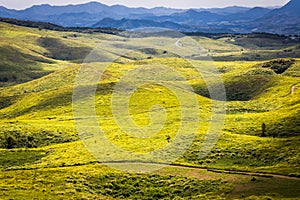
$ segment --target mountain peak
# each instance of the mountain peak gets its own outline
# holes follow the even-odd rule
[[[108,6],[106,5],[96,1],[92,1],[84,4],[80,4],[78,5],[82,5],[95,6]]]
[[[293,15],[300,16],[300,1],[298,0],[292,0],[290,1],[289,1],[286,5],[279,9],[277,10],[281,13],[288,13]]]
[[[291,0],[284,6],[288,6],[293,7],[295,6],[299,8],[300,4],[300,1],[298,0]]]
[[[92,1],[85,4],[87,4],[94,5],[92,4],[97,5],[99,4],[103,5],[105,5],[97,1]]]
[[[197,11],[193,9],[188,9],[190,10],[186,11],[186,13],[191,14],[199,14],[199,12],[197,12]]]
[[[31,7],[27,9],[40,8],[44,8],[53,7],[51,5],[47,4],[42,4],[38,5],[34,5]]]

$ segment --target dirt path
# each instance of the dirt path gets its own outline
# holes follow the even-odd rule
[[[85,166],[84,165],[99,163],[98,164],[108,165],[106,166],[111,167],[113,167],[121,170],[123,165],[124,171],[127,171],[133,167],[135,167],[130,171],[133,172],[150,172],[167,167],[170,167],[180,169],[181,169],[204,170],[208,172],[218,173],[223,174],[233,174],[249,176],[254,176],[268,178],[277,178],[293,180],[300,180],[300,177],[293,177],[285,175],[273,174],[269,173],[251,172],[244,171],[228,170],[214,169],[210,169],[203,167],[191,166],[175,164],[152,163],[132,162],[117,162],[103,163],[95,161],[94,162],[78,165],[67,165],[63,167]],[[5,169],[5,171],[26,170],[36,170],[36,168],[20,169],[16,168],[18,169]],[[54,166],[47,168],[60,168],[60,166]],[[153,170],[150,168],[152,167],[156,168]]]
[[[150,171],[151,171],[151,166],[160,167],[160,168],[169,167],[174,167],[180,169],[188,169],[201,170],[205,170],[211,172],[220,173],[231,174],[235,174],[249,176],[255,176],[267,178],[278,178],[294,180],[300,180],[300,178],[298,177],[293,177],[285,175],[273,174],[269,173],[251,172],[230,170],[210,169],[202,167],[190,166],[181,165],[171,164],[151,163],[143,163],[135,162],[137,163],[131,162],[116,162],[112,163],[101,163],[110,166],[115,166],[119,168],[122,168],[122,164],[126,168],[134,166],[138,168],[139,167],[144,166],[149,167]]]
[[[180,44],[180,40],[177,40],[175,44],[177,47],[181,48],[182,46]]]

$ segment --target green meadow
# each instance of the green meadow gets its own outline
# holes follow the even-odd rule
[[[130,37],[130,33],[118,36],[101,33],[67,32],[32,28],[4,23],[0,24],[0,199],[252,199],[300,199],[300,156],[299,152],[300,136],[300,42],[281,36],[265,34],[232,35],[226,34],[208,37],[198,36],[191,37],[205,50],[204,56],[210,56],[214,61],[200,60],[196,54],[185,59],[174,53],[159,49],[136,49],[142,44],[148,44],[154,41],[175,43],[179,38],[154,36]],[[100,49],[97,55],[102,60],[89,60],[88,66],[108,66],[96,84],[93,99],[95,119],[91,120],[74,116],[73,109],[73,92],[81,64],[93,49],[106,43],[110,48]],[[192,142],[181,155],[169,163],[164,160],[169,155],[163,153],[157,158],[149,156],[145,161],[136,157],[125,156],[105,147],[95,154],[88,146],[101,146],[101,138],[94,137],[92,141],[86,140],[78,133],[76,123],[85,124],[85,135],[93,134],[94,128],[90,122],[98,123],[107,139],[114,145],[127,152],[143,155],[176,142],[178,149],[185,149],[184,145],[191,133],[195,134]],[[225,104],[224,124],[219,138],[211,151],[204,158],[199,156],[214,115],[221,116],[219,112],[213,110],[213,104]],[[128,101],[128,110],[123,111],[122,107],[113,108],[114,91],[117,86],[126,91],[135,80],[154,80],[154,82],[138,86]],[[193,97],[198,106],[196,112],[198,128],[186,127],[182,137],[177,140],[176,135],[182,123],[182,108],[185,104],[188,114],[195,111],[192,102]],[[149,168],[154,164],[162,167],[158,170],[147,172],[128,172],[106,166],[103,162],[116,162],[128,170],[134,161]],[[121,118],[125,114],[129,115],[135,126],[142,127],[144,131],[137,138],[134,130],[124,130],[116,120],[116,112]],[[209,72],[207,61],[219,70],[221,82],[201,75],[193,66],[198,66],[204,74]],[[226,92],[226,101],[211,97],[209,88],[215,92],[223,85]],[[155,84],[155,75],[172,87],[168,88],[161,84]],[[117,85],[128,72],[137,73]],[[161,121],[151,121],[152,117],[166,120],[161,128]],[[176,93],[177,89],[185,98],[180,102]],[[187,118],[185,123],[194,123],[193,119]],[[171,70],[166,73],[162,73],[165,66]],[[88,81],[81,89],[88,90]],[[182,87],[184,81],[191,89]],[[91,109],[88,104],[85,112],[89,113]],[[121,93],[119,99],[125,98],[126,94]],[[128,52],[122,56],[115,52]],[[183,79],[177,78],[178,72]]]

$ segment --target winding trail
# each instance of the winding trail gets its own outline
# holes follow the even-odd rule
[[[275,174],[269,173],[257,172],[253,172],[241,171],[233,170],[211,169],[203,167],[192,166],[176,164],[151,163],[133,162],[109,162],[105,163],[97,161],[91,161],[93,162],[79,164],[71,165],[65,165],[62,167],[76,167],[88,165],[92,164],[96,164],[107,165],[108,167],[113,165],[118,166],[118,169],[120,169],[122,165],[126,166],[127,170],[129,165],[133,166],[140,168],[142,165],[148,168],[148,171],[154,171],[149,168],[155,166],[157,167],[155,168],[159,167],[159,169],[164,169],[162,168],[169,167],[179,169],[180,169],[203,170],[209,172],[217,173],[222,174],[233,174],[249,176],[254,176],[266,178],[276,178],[294,180],[300,180],[300,177],[295,177],[284,175]],[[40,168],[5,168],[7,169],[0,170],[0,172],[11,171],[33,170],[42,169]],[[54,169],[61,168],[61,166],[50,166],[46,168],[43,169]],[[140,172],[147,172],[147,170],[144,171],[140,170]],[[136,172],[138,171],[136,170],[131,170]]]
[[[209,172],[222,173],[229,174],[233,174],[249,176],[254,176],[268,178],[277,178],[295,180],[300,180],[300,177],[295,177],[284,175],[274,174],[270,173],[254,172],[241,171],[231,170],[211,169],[203,167],[191,166],[182,165],[176,164],[170,164],[154,163],[150,163],[132,162],[113,162],[109,163],[100,163],[102,164],[111,166],[115,165],[121,168],[122,165],[126,165],[127,166],[132,165],[139,166],[143,165],[150,166],[160,166],[161,168],[168,167],[174,167],[180,169],[186,169],[201,170],[205,170]]]
[[[180,40],[177,40],[175,44],[178,48],[179,48],[183,47],[179,45]]]

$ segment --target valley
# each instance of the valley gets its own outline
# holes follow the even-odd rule
[[[20,20],[16,23],[0,22],[0,167],[0,199],[260,199],[299,199],[300,153],[300,40],[289,36],[260,33],[238,34],[202,34],[173,35],[169,33],[161,34],[140,34],[127,31],[121,32],[77,30],[50,30],[44,27],[36,28],[25,26]],[[81,116],[74,115],[74,91],[76,87],[84,91],[89,90],[89,84],[93,83],[96,72],[88,73],[84,85],[77,85],[79,71],[86,66],[93,66],[100,71],[107,65],[100,80],[95,79],[94,109],[96,117],[94,121],[100,125],[105,136],[114,145],[133,154],[146,154],[156,149],[161,149],[176,141],[176,134],[182,123],[182,104],[177,97],[186,95],[185,104],[189,113],[195,110],[192,103],[193,97],[199,107],[196,114],[199,119],[193,140],[185,152],[171,163],[165,161],[168,153],[159,154],[158,158],[148,157],[146,161],[137,157],[124,157],[103,147],[101,155],[95,154],[88,145],[101,145],[101,141],[93,138],[92,144],[85,137],[94,130],[88,114]],[[134,137],[135,130],[123,130],[116,118],[116,113],[122,115],[122,110],[113,111],[112,101],[117,87],[131,88],[130,83],[135,83],[132,77],[143,80],[149,80],[157,75],[164,81],[138,86],[130,97],[128,113],[135,125],[143,127],[144,135],[149,134],[153,137]],[[190,54],[185,58],[166,49],[140,48],[154,41],[159,45],[163,43],[172,44],[172,48],[185,48],[185,37],[190,38],[202,48],[202,54],[184,51]],[[225,118],[219,138],[207,156],[199,157],[214,116]],[[159,170],[148,172],[128,172],[110,166],[123,165],[125,169],[139,167],[144,162],[146,169],[154,165],[162,165]],[[219,91],[221,82],[227,94],[225,99],[212,98],[211,91]],[[177,146],[184,149],[184,141],[188,140],[193,127],[189,127],[182,135]],[[165,113],[166,119],[163,128],[159,127],[160,123],[152,120],[153,108],[157,111],[160,120]],[[208,67],[212,65],[218,70],[222,82],[212,78]],[[129,72],[138,74],[127,78],[120,87],[118,83]],[[176,95],[174,91],[161,83],[166,83],[177,88],[182,95]],[[79,123],[85,123],[86,127],[82,127],[87,135],[78,134]],[[214,110],[213,105],[224,105],[224,117],[221,110]],[[181,84],[185,81],[192,88],[186,89]],[[153,129],[146,129],[149,124],[158,133],[152,136]],[[174,71],[179,72],[184,79],[178,79]],[[170,71],[163,73],[162,66],[167,66]],[[193,119],[186,117],[186,123],[194,123]],[[202,75],[192,66],[198,66]],[[85,96],[81,100],[87,106]],[[262,134],[262,123],[266,130]],[[90,53],[95,52],[95,59]],[[116,97],[123,98],[123,93]],[[104,154],[105,150],[112,154]],[[165,112],[160,111],[162,106]]]

